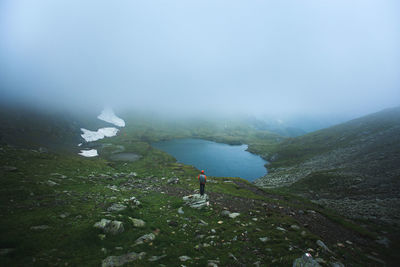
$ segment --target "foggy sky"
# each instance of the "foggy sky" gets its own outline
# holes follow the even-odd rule
[[[0,96],[3,101],[18,101],[68,107],[101,106],[144,108],[170,112],[174,111],[187,112],[195,110],[240,111],[258,113],[310,113],[342,113],[360,115],[400,104],[400,5],[398,1],[341,0],[267,1],[204,0],[160,1],[86,1],[2,0],[0,4]]]

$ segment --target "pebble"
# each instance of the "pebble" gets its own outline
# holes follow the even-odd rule
[[[185,256],[181,256],[179,257],[180,261],[184,261],[182,262],[186,261],[191,260],[191,257],[187,256],[183,255]]]

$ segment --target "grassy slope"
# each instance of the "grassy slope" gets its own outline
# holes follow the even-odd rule
[[[102,158],[88,159],[71,155],[45,154],[29,150],[1,147],[1,166],[8,165],[16,166],[18,170],[14,172],[2,171],[1,176],[1,209],[0,225],[1,233],[0,248],[15,248],[14,252],[0,258],[2,266],[21,265],[73,265],[98,266],[107,255],[118,255],[133,251],[147,253],[147,258],[136,263],[140,266],[152,265],[146,260],[151,256],[167,254],[168,256],[158,262],[171,266],[178,266],[178,256],[186,255],[194,258],[187,264],[203,266],[211,259],[218,259],[223,266],[239,264],[228,255],[231,253],[236,256],[240,263],[249,264],[259,261],[263,264],[270,264],[274,261],[274,266],[287,266],[297,257],[310,248],[327,261],[333,256],[324,252],[314,243],[319,237],[296,221],[296,217],[280,212],[280,207],[296,205],[304,210],[313,209],[319,211],[319,207],[287,196],[281,199],[278,194],[274,199],[253,193],[254,186],[244,180],[239,180],[248,186],[244,187],[224,181],[233,179],[210,178],[214,181],[207,186],[207,192],[216,198],[211,200],[211,208],[197,211],[184,206],[185,215],[179,215],[176,210],[183,205],[181,196],[196,190],[198,185],[193,178],[198,171],[190,167],[175,163],[169,156],[151,149],[144,156],[143,160],[126,165],[114,163],[112,168]],[[135,195],[142,203],[142,207],[134,208],[110,215],[125,224],[125,232],[114,236],[107,236],[103,241],[97,236],[102,232],[92,227],[94,223],[105,217],[105,210],[113,203],[118,202]],[[325,241],[336,252],[335,258],[349,264],[361,264],[369,261],[365,258],[365,252],[370,251],[385,254],[378,246],[354,244],[347,250]],[[219,216],[224,204],[217,201],[217,196],[224,200],[229,198],[232,210],[239,209],[242,214],[235,220]],[[160,231],[153,243],[132,247],[133,241],[144,234],[155,231]],[[129,221],[128,217],[140,218],[147,222],[145,228],[135,229]],[[240,209],[240,202],[252,200],[257,201],[246,210]],[[168,178],[175,176],[180,177],[180,183],[176,185],[167,185]],[[51,226],[46,230],[31,230],[30,227],[40,225]],[[126,176],[127,171],[135,171],[139,175],[133,178]],[[264,244],[257,238],[267,236],[271,240]],[[296,231],[289,227],[293,224],[299,224],[301,229]],[[116,185],[121,191],[109,190],[108,185]],[[168,225],[168,219],[177,222],[177,227]],[[200,219],[206,221],[209,226],[199,226]],[[211,247],[195,247],[203,243],[211,244]],[[59,185],[51,186],[47,184],[49,179]],[[104,179],[101,174],[108,174],[114,178]],[[284,228],[286,232],[276,230],[277,226]],[[266,210],[265,205],[278,206]],[[202,239],[195,238],[202,234],[206,236]],[[67,214],[67,218],[60,218],[61,214]],[[306,232],[305,236],[300,235],[301,230]],[[62,178],[54,172],[67,176]],[[125,174],[113,176],[123,171]],[[216,233],[210,233],[211,229],[215,229]],[[102,252],[102,248],[107,249],[106,253]],[[214,236],[211,240],[206,237]],[[163,180],[161,174],[167,178]]]
[[[227,142],[242,142],[272,147],[278,137],[267,133],[252,131],[240,125],[235,128],[222,128],[214,124],[184,127],[178,130],[181,125],[174,126],[134,120],[116,138],[106,139],[99,143],[111,143],[113,147],[124,146],[126,151],[142,154],[141,160],[131,163],[110,162],[101,158],[87,159],[68,153],[40,153],[34,150],[2,145],[0,151],[0,166],[17,166],[16,172],[1,169],[0,248],[12,248],[16,251],[0,257],[0,266],[23,265],[73,265],[98,266],[105,257],[112,255],[120,255],[131,251],[148,253],[144,260],[135,262],[135,266],[155,265],[147,261],[150,256],[166,254],[168,256],[156,262],[171,266],[180,266],[178,258],[184,254],[193,258],[184,265],[206,266],[208,260],[219,260],[221,266],[250,265],[258,261],[263,265],[284,266],[291,265],[292,261],[308,250],[327,261],[339,260],[348,265],[375,265],[366,256],[371,254],[390,262],[395,259],[394,253],[375,243],[377,229],[362,227],[312,203],[285,193],[261,190],[244,180],[212,177],[206,189],[211,197],[211,207],[203,210],[193,210],[184,206],[185,215],[179,215],[176,210],[183,205],[182,196],[195,192],[198,186],[194,178],[198,171],[191,167],[176,163],[173,157],[151,148],[148,142],[178,137],[198,137]],[[103,241],[98,236],[101,232],[92,226],[102,218],[114,218],[123,222],[126,232],[113,236],[108,235]],[[140,208],[129,208],[122,212],[107,215],[106,211],[109,206],[133,195],[143,203]],[[132,247],[135,239],[149,232],[160,232],[152,243]],[[242,214],[234,220],[219,215],[223,207]],[[141,218],[147,223],[145,228],[135,229],[127,217]],[[334,255],[324,252],[314,242],[320,238],[334,251]],[[166,184],[168,179],[177,176],[181,181],[175,185]],[[45,230],[30,230],[31,226],[46,225],[51,228]],[[350,239],[354,245],[337,246],[337,242],[343,243]],[[271,238],[266,244],[257,238],[266,236]],[[199,220],[205,220],[209,226],[199,226]],[[127,174],[133,171],[138,173],[137,177],[131,177]],[[292,224],[300,225],[300,230],[291,229]],[[120,191],[109,190],[110,185],[116,186]],[[167,221],[175,221],[178,226],[171,226]],[[56,182],[55,186],[48,185],[49,180]],[[236,256],[237,261],[229,256],[229,252]],[[275,227],[283,227],[286,231],[280,231]],[[64,178],[53,173],[63,174]],[[198,239],[203,233],[205,238]],[[64,219],[59,215],[67,215]]]

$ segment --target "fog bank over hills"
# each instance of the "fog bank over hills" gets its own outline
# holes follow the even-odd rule
[[[161,1],[141,2],[121,1],[117,4],[106,1],[56,1],[5,1],[0,2],[0,97],[3,101],[25,103],[52,108],[64,108],[80,110],[102,109],[105,104],[117,109],[136,109],[167,113],[172,115],[214,113],[276,114],[274,120],[284,116],[344,116],[347,120],[400,104],[399,76],[400,64],[400,21],[395,10],[399,10],[398,1],[357,1],[349,5],[347,1],[322,2],[318,1],[295,2],[288,5],[282,2],[268,1],[250,3],[241,1]]]

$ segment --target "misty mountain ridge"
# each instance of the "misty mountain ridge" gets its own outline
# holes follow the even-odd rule
[[[335,209],[348,216],[374,220],[381,220],[396,224],[400,224],[400,179],[400,107],[388,109],[299,137],[286,139],[275,147],[269,154],[270,164],[268,169],[270,173],[255,182],[260,186],[271,188],[284,186],[290,191],[314,200],[319,203]]]

